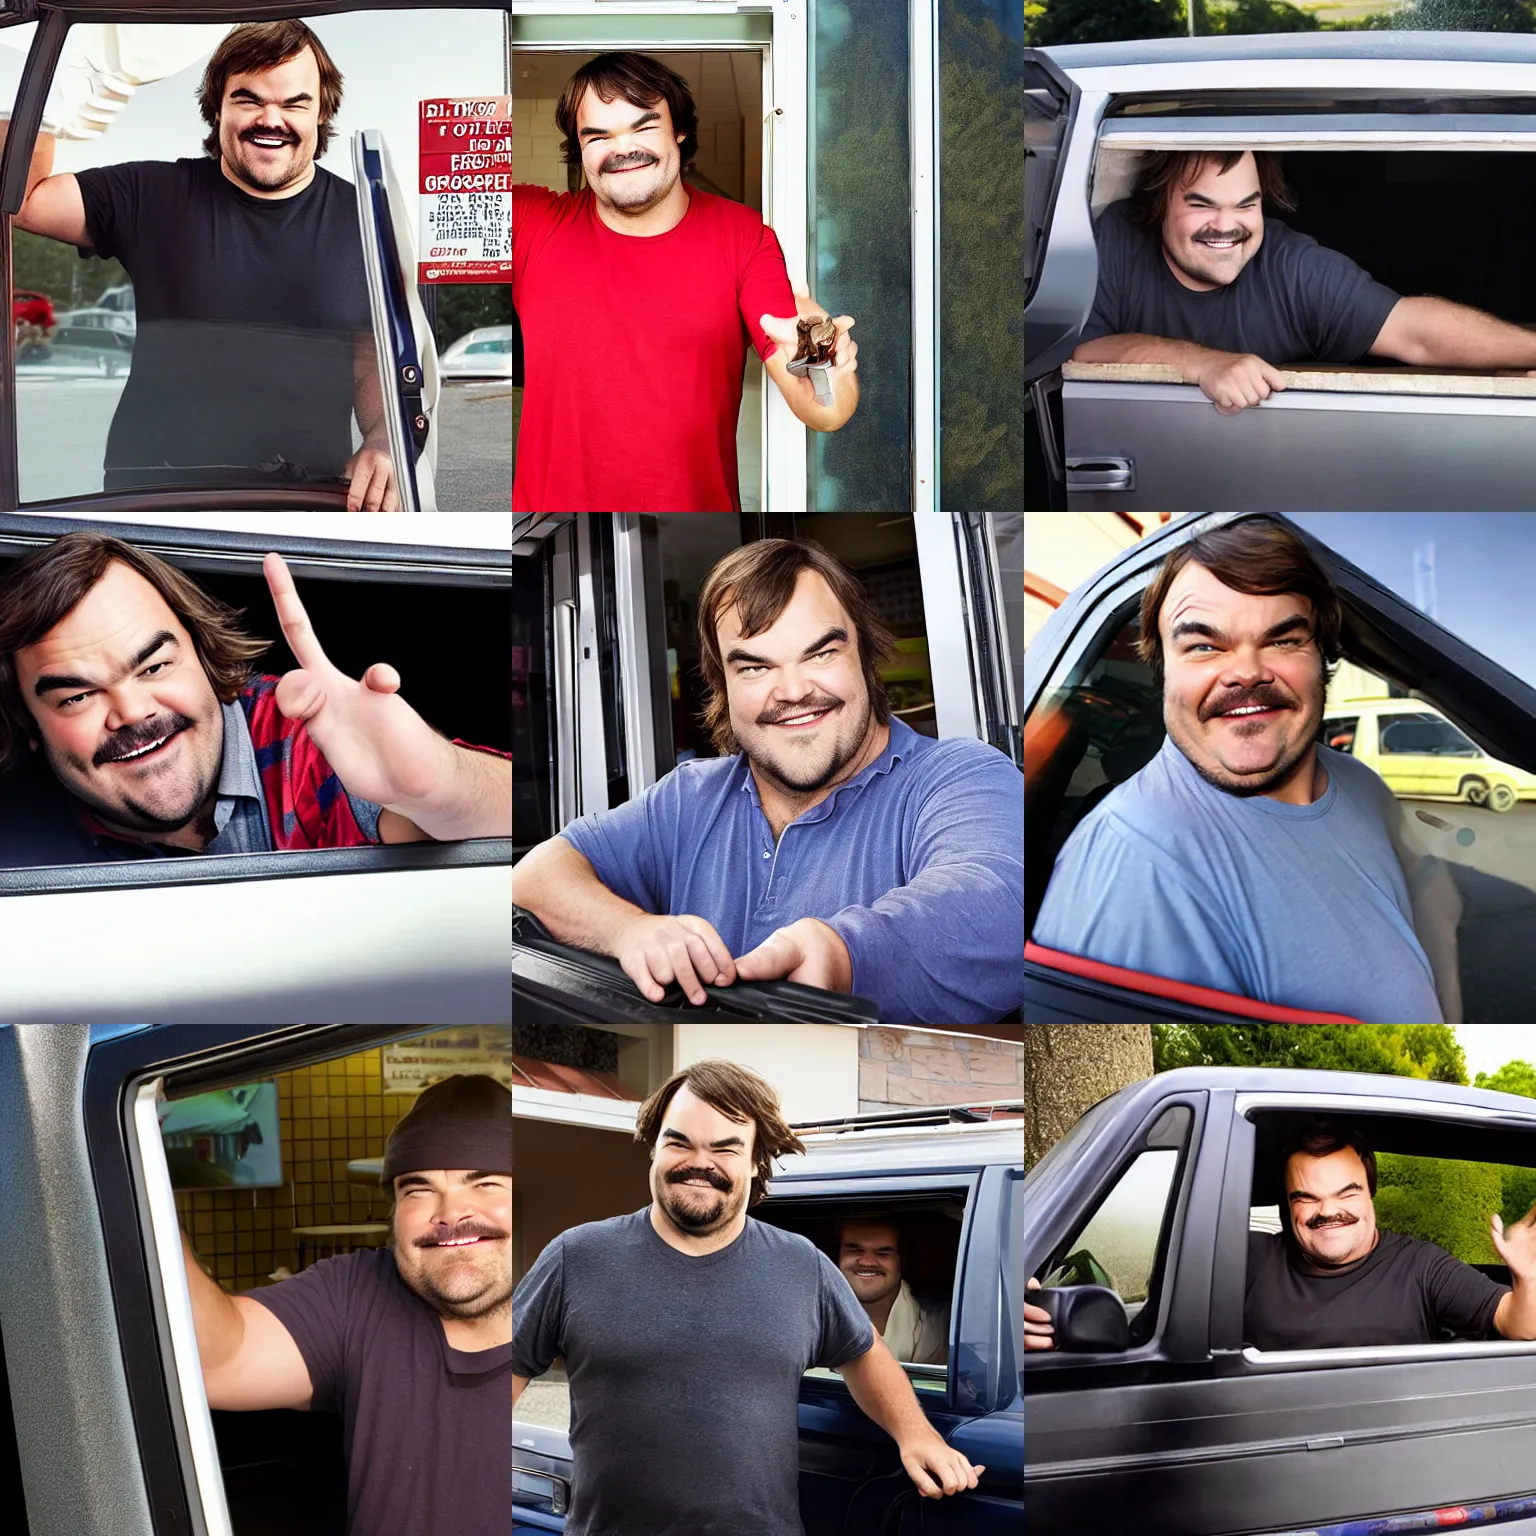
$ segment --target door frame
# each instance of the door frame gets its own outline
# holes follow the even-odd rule
[[[809,165],[808,18],[806,4],[724,4],[719,0],[512,0],[512,51],[553,53],[630,48],[651,53],[715,51],[760,54],[762,61],[762,107],[763,219],[779,237],[792,285],[808,284],[809,215],[807,170]],[[809,433],[765,375],[759,506],[776,513],[808,511]],[[660,41],[646,23],[669,17],[665,39]],[[771,24],[771,37],[764,36],[763,21]]]

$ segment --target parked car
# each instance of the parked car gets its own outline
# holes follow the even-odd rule
[[[34,765],[0,781],[0,1019],[299,1023],[313,1019],[460,1024],[509,1021],[507,882],[511,848],[504,838],[101,863],[75,836],[52,774]],[[212,594],[245,610],[248,630],[277,642],[259,667],[280,672],[293,667],[259,565],[268,549],[283,554],[329,658],[352,677],[384,659],[399,666],[403,696],[445,734],[504,750],[508,748],[509,529],[505,514],[382,515],[161,511],[136,524],[97,517],[0,513],[0,569],[65,532],[97,528],[144,547],[189,573]],[[144,964],[145,935],[153,933],[156,959]],[[90,964],[80,963],[82,935],[89,935]]]
[[[1221,416],[1198,388],[1144,367],[1069,362],[1093,303],[1098,271],[1092,219],[1131,190],[1139,156],[1145,151],[1236,148],[1279,151],[1299,201],[1286,222],[1349,256],[1399,294],[1435,293],[1519,321],[1528,316],[1527,279],[1519,260],[1536,218],[1536,38],[1510,34],[1370,31],[1148,40],[1026,50],[1025,378],[1029,388],[1027,505],[1104,510],[1238,508],[1251,510],[1525,508],[1536,463],[1536,381],[1455,370],[1408,370],[1373,359],[1342,369],[1297,372],[1284,392],[1233,416]],[[1519,211],[1499,243],[1480,242],[1459,210],[1490,197]]]
[[[56,317],[56,325],[86,330],[108,331],[132,338],[136,331],[136,320],[133,313],[99,306],[60,312]]]
[[[1026,932],[1031,932],[1058,854],[1071,832],[1106,795],[1156,756],[1164,737],[1161,695],[1134,651],[1141,595],[1164,556],[1177,545],[1240,514],[1212,513],[1174,520],[1128,549],[1073,591],[1036,635],[1026,656],[1024,696],[1027,749],[1025,828]],[[1291,524],[1338,590],[1343,607],[1342,655],[1414,695],[1407,707],[1431,707],[1468,736],[1488,759],[1536,773],[1536,691],[1367,575],[1311,534]],[[1432,840],[1429,851],[1445,858],[1465,903],[1459,936],[1464,1017],[1486,1022],[1528,1019],[1536,1005],[1536,987],[1525,959],[1536,942],[1536,880],[1529,861],[1493,835],[1462,839],[1450,822],[1416,817],[1415,827]],[[1033,1021],[1268,1020],[1302,1022],[1330,1019],[1043,950],[1031,942],[1026,945],[1025,1016]]]
[[[1322,741],[1366,761],[1397,794],[1415,798],[1459,801],[1505,813],[1521,799],[1536,799],[1536,775],[1488,757],[1476,743],[1435,707],[1421,700],[1358,700],[1329,711],[1322,724]]]
[[[1026,1528],[1042,1535],[1132,1529],[1140,1536],[1338,1536],[1496,1524],[1500,1532],[1536,1532],[1527,1450],[1536,1431],[1535,1345],[1500,1339],[1362,1348],[1265,1351],[1246,1345],[1243,1322],[1248,1232],[1278,1230],[1282,1138],[1297,1119],[1317,1112],[1358,1124],[1376,1152],[1536,1168],[1536,1101],[1512,1095],[1411,1078],[1270,1069],[1185,1068],[1158,1074],[1101,1099],[1030,1170],[1024,1181],[1024,1272],[1050,1288],[1094,1299],[1105,1334],[1098,1348],[1065,1327],[1052,1351],[1031,1353],[1026,1374]],[[1479,1263],[1474,1267],[1504,1285],[1506,1267]]]
[[[446,377],[512,378],[512,326],[508,324],[477,328],[458,338],[444,350],[439,359],[439,372]]]
[[[921,1501],[887,1434],[863,1414],[836,1373],[815,1368],[803,1376],[799,1405],[801,1518],[810,1536],[1018,1536],[1023,1515],[1023,1238],[1022,1103],[855,1117],[794,1127],[808,1151],[779,1161],[765,1201],[750,1216],[827,1243],[839,1211],[877,1207],[928,1236],[930,1273],[942,1275],[952,1297],[948,1365],[904,1365],[926,1414],[944,1440],[985,1470],[976,1490],[937,1501]],[[513,1418],[513,1532],[564,1531],[574,1474],[568,1431]]]

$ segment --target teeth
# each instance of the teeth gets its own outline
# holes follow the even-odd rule
[[[1268,711],[1269,706],[1250,706],[1236,710],[1225,712],[1228,717]]]
[[[128,761],[154,750],[161,746],[170,737],[166,737],[147,745],[114,761]]]

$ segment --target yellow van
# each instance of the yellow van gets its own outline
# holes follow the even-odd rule
[[[1519,800],[1536,800],[1536,775],[1488,757],[1473,740],[1429,702],[1417,699],[1391,699],[1353,702],[1324,716],[1320,740],[1326,745],[1351,753],[1370,765],[1398,796],[1457,801],[1508,812]]]

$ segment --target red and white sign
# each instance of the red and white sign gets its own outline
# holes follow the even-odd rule
[[[420,174],[419,283],[511,282],[511,200],[512,194],[511,97],[424,100],[420,102]]]

